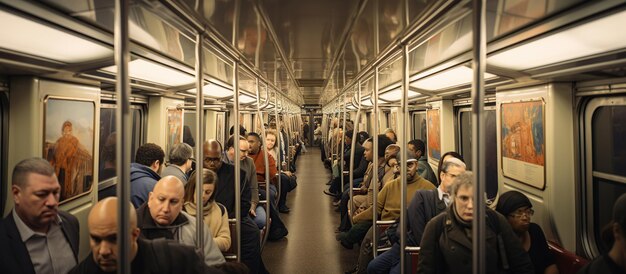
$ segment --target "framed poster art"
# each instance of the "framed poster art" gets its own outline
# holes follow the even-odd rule
[[[167,108],[167,137],[166,148],[165,152],[169,155],[169,151],[174,145],[182,142],[183,138],[183,111],[175,108]]]
[[[427,140],[427,144],[428,155],[430,159],[434,159],[438,161],[441,156],[441,150],[440,127],[440,113],[439,109],[431,109],[427,111],[427,136],[428,136]]]
[[[217,112],[219,113],[216,113],[216,141],[217,139],[220,143],[224,144],[225,121],[225,113],[221,112]]]
[[[500,104],[501,122],[501,140],[502,170],[505,177],[524,183],[539,189],[545,189],[545,126],[544,101],[541,99],[529,101],[504,103]]]
[[[93,101],[69,98],[47,97],[44,102],[44,129],[43,158],[49,161],[54,168],[58,181],[61,186],[60,197],[60,203],[75,198],[90,192],[93,184],[94,159],[93,161],[94,149],[95,105]]]

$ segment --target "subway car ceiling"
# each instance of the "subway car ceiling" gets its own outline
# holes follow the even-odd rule
[[[471,1],[331,1],[189,1],[132,1],[129,22],[132,58],[129,64],[132,89],[147,96],[195,97],[196,33],[205,33],[203,56],[206,85],[202,91],[210,102],[232,102],[235,73],[238,77],[241,104],[255,106],[258,80],[261,103],[271,96],[278,96],[297,108],[306,105],[327,105],[345,93],[361,98],[348,101],[350,107],[371,105],[371,94],[375,87],[373,74],[378,73],[379,98],[381,103],[399,102],[402,92],[402,48],[407,46],[409,81],[408,95],[413,105],[433,100],[467,98],[471,87],[472,33]],[[487,2],[487,69],[485,75],[488,93],[499,87],[517,83],[559,81],[581,81],[624,77],[626,35],[618,29],[626,23],[625,1],[551,1],[543,6],[527,0],[523,7],[495,0]],[[113,1],[48,1],[39,2],[17,1],[0,1],[0,19],[5,26],[20,26],[20,32],[8,27],[0,31],[0,72],[9,75],[32,75],[100,86],[102,90],[114,90],[116,68],[113,56],[113,23],[115,6]],[[239,71],[234,71],[234,62],[239,63]]]

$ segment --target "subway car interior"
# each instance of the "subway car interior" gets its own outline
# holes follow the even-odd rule
[[[0,91],[0,272],[17,273],[371,273],[626,273],[626,202],[626,127],[626,1],[622,0],[193,0],[0,0]],[[172,251],[165,261],[147,255],[146,246]],[[101,222],[111,229],[103,236]]]

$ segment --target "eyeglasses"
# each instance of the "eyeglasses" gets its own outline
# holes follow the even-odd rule
[[[472,199],[473,201],[473,197],[468,196],[464,195],[460,195],[462,196],[456,196],[455,198],[459,200],[459,201],[463,203],[467,203],[471,201]]]
[[[526,210],[520,209],[510,214],[509,215],[509,216],[517,218],[522,218],[520,217],[525,216],[530,217],[534,215],[534,210],[530,208],[528,209],[524,209]]]
[[[444,175],[445,173],[446,175],[451,177],[453,179],[457,177],[458,176],[460,175],[456,174],[455,174],[447,172],[444,171]]]
[[[219,157],[205,157],[204,160],[204,162],[215,162],[213,163],[221,161],[221,158]]]

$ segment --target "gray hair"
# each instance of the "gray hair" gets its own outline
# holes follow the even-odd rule
[[[451,157],[442,163],[441,171],[445,173],[447,173],[451,166],[452,167],[456,167],[466,169],[466,164],[457,158]]]
[[[456,195],[459,189],[463,187],[473,187],[474,185],[473,176],[473,172],[469,171],[465,171],[457,176],[452,184],[450,188],[450,193],[452,197],[456,197]]]
[[[27,178],[29,174],[33,173],[42,175],[47,176],[55,176],[55,170],[49,162],[42,158],[34,157],[36,158],[31,158],[25,159],[21,161],[14,167],[12,175],[12,185],[16,185],[20,187],[24,187],[28,183]]]
[[[184,143],[178,143],[180,144],[176,144],[170,149],[169,156],[170,163],[179,166],[183,165],[191,158],[193,153],[193,149],[188,144]]]

